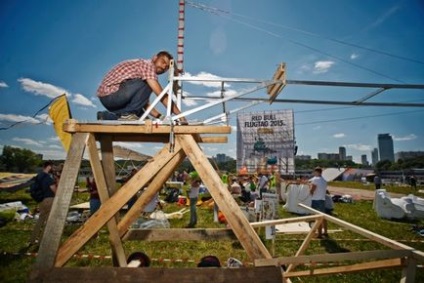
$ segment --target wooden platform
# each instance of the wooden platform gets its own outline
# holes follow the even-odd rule
[[[173,173],[178,165],[188,157],[217,204],[226,217],[232,231],[208,232],[210,236],[215,234],[217,239],[225,235],[239,241],[252,261],[256,259],[272,259],[271,255],[245,217],[198,144],[202,142],[227,142],[227,137],[221,135],[231,133],[231,126],[222,126],[158,125],[148,121],[144,124],[116,123],[80,123],[75,120],[68,120],[63,127],[65,131],[72,134],[72,142],[63,169],[57,192],[44,234],[31,278],[47,282],[52,282],[61,275],[69,278],[69,282],[76,281],[84,274],[87,282],[107,281],[107,278],[118,278],[123,282],[129,282],[133,279],[146,278],[146,282],[155,276],[155,282],[166,282],[156,280],[165,274],[169,274],[170,278],[180,278],[184,283],[185,278],[199,277],[200,282],[204,278],[215,278],[214,282],[221,282],[227,276],[236,279],[243,274],[254,274],[256,269],[244,272],[228,270],[193,272],[186,276],[187,271],[152,269],[152,271],[138,271],[122,269],[126,267],[126,255],[122,243],[124,234],[126,239],[151,240],[155,238],[165,238],[164,233],[156,232],[128,232],[130,226],[139,216],[145,206],[160,189]],[[99,210],[94,214],[66,240],[61,240],[66,219],[83,154],[87,150],[102,204]],[[113,145],[114,141],[141,142],[162,142],[163,146],[143,168],[118,190],[116,190]],[[69,260],[104,226],[107,226],[114,260],[120,268],[104,269],[87,268],[79,270],[64,268]],[[130,210],[119,220],[118,211],[142,188],[149,185]],[[180,239],[189,236],[196,240],[208,234],[204,232],[173,230],[168,235],[173,235],[174,239]],[[276,282],[267,278],[273,277],[265,270],[262,277],[258,268],[258,275],[253,275],[257,282]],[[100,145],[100,155],[97,146]],[[278,271],[280,277],[282,271]]]

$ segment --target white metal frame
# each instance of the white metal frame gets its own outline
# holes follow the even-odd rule
[[[394,89],[424,89],[424,84],[390,84],[368,83],[335,82],[327,81],[310,81],[286,80],[285,73],[285,63],[279,65],[273,79],[269,80],[238,78],[228,78],[212,79],[183,76],[174,76],[174,62],[171,60],[169,71],[169,79],[168,83],[163,90],[154,100],[142,116],[140,117],[139,122],[143,123],[152,110],[161,100],[166,94],[168,97],[168,103],[166,109],[166,118],[162,121],[156,121],[160,124],[175,124],[178,119],[189,116],[219,104],[223,104],[223,113],[205,120],[201,123],[206,124],[224,122],[228,121],[228,115],[255,105],[265,102],[276,102],[293,103],[316,104],[341,105],[366,106],[388,106],[411,107],[424,107],[424,103],[375,102],[366,102],[371,98],[387,90]],[[225,97],[222,92],[220,97],[189,96],[190,98],[208,100],[209,102],[197,107],[183,111],[177,115],[172,115],[172,103],[176,104],[181,111],[182,109],[181,101],[183,97],[182,92],[178,91],[176,95],[173,91],[173,85],[184,81],[201,82],[216,82],[221,84],[222,87],[226,82],[258,84],[256,86],[246,91],[233,95]],[[313,100],[287,99],[276,99],[277,96],[287,84],[296,85],[324,86],[371,88],[376,88],[378,89],[360,99],[352,101],[335,101]],[[248,101],[251,103],[233,110],[226,110],[225,102],[231,100]],[[270,97],[262,98],[246,98],[242,96],[255,92],[266,87]]]

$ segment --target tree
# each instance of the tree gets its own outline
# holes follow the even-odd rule
[[[36,168],[40,166],[42,162],[40,155],[38,155],[30,150],[17,148],[10,146],[4,146],[2,155],[0,157],[1,162],[3,170],[11,172],[22,172],[20,173],[29,172],[34,172]]]

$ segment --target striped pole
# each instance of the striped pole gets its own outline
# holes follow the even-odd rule
[[[183,71],[184,48],[184,39],[185,19],[185,0],[179,0],[179,4],[178,25],[178,31],[177,52],[177,69],[179,73],[182,73]]]

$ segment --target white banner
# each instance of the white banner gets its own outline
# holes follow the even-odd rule
[[[246,171],[250,174],[265,171],[269,173],[275,172],[279,172],[284,175],[290,175],[294,173],[294,152],[295,148],[294,127],[294,119],[292,110],[280,110],[276,111],[265,111],[249,113],[240,113],[237,117],[237,170]]]

